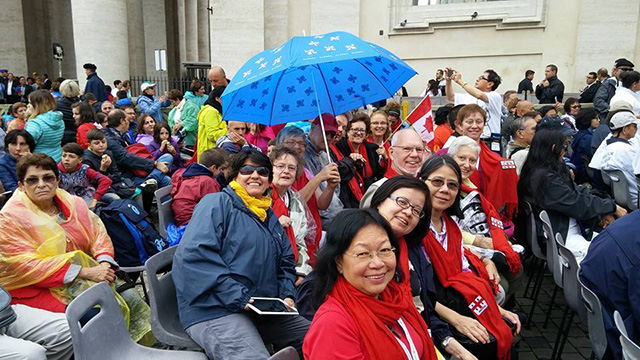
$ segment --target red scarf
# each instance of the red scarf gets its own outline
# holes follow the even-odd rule
[[[423,240],[423,245],[434,267],[435,272],[441,284],[445,287],[451,287],[461,294],[469,303],[470,307],[476,318],[498,341],[498,359],[509,359],[512,340],[512,333],[510,328],[503,320],[490,285],[486,280],[469,272],[462,272],[461,249],[462,236],[458,226],[448,215],[443,214],[444,220],[447,231],[447,251],[442,246],[430,230]],[[481,264],[475,266],[477,258],[472,260],[468,258],[480,273],[485,267]]]
[[[316,223],[316,227],[315,242],[307,242],[307,253],[308,251],[310,265],[313,267],[315,266],[315,253],[322,236],[322,221],[319,212],[316,195],[314,193],[307,202],[307,205]],[[292,186],[293,190],[299,191],[305,187],[309,182],[309,180],[304,172],[296,181]]]
[[[478,185],[481,192],[486,195],[487,200],[497,209],[501,209],[506,205],[503,213],[510,219],[516,214],[518,202],[517,189],[518,177],[515,164],[512,160],[503,158],[492,151],[480,140],[481,153],[480,151],[480,168],[469,177],[473,183]]]
[[[365,347],[364,351],[369,359],[373,360],[400,359],[406,358],[405,353],[388,327],[396,327],[398,319],[402,317],[408,327],[412,327],[418,334],[423,344],[423,352],[421,359],[437,360],[435,350],[426,324],[416,309],[411,298],[410,293],[405,291],[404,287],[394,281],[390,282],[378,298],[367,295],[358,290],[346,281],[343,276],[339,276],[329,296],[333,297],[341,303],[355,322]]]
[[[512,248],[504,232],[500,215],[495,208],[479,191],[463,184],[461,186],[461,191],[468,194],[475,190],[480,198],[483,211],[487,217],[487,222],[490,230],[494,248],[495,249],[505,254],[508,266],[510,270],[514,275],[517,274],[521,267],[520,257]]]
[[[363,168],[363,178],[369,178],[373,176],[373,172],[368,156],[364,142],[358,146],[357,152],[364,157],[365,161]],[[355,152],[353,146],[350,141],[351,140],[347,139],[347,144],[349,147],[352,153]]]
[[[356,170],[353,175],[353,176],[348,182],[349,188],[354,196],[358,202],[362,199],[364,192],[364,183],[362,178],[358,171]],[[336,157],[339,163],[344,157],[340,151],[335,145],[331,145],[331,149]]]
[[[288,208],[277,192],[276,188],[271,183],[272,193],[272,209],[278,218],[283,215],[288,217],[290,216]],[[291,244],[292,250],[295,256],[296,264],[298,260],[298,252],[296,244],[296,240],[292,225],[288,226],[289,227],[284,228],[285,232],[289,238]]]

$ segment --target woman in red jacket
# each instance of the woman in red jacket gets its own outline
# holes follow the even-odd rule
[[[372,209],[358,210],[345,210],[333,220],[326,242],[318,254],[316,270],[318,274],[314,290],[314,299],[322,304],[316,313],[304,341],[303,351],[305,359],[438,359],[427,326],[413,304],[410,294],[401,282],[404,275],[398,265],[398,242],[390,226],[382,216]]]
[[[83,149],[87,150],[88,146],[87,134],[89,130],[97,128],[95,124],[94,125],[96,115],[93,109],[88,103],[84,102],[77,102],[72,105],[72,109],[73,117],[75,121],[77,128],[76,137],[77,143],[81,145]]]

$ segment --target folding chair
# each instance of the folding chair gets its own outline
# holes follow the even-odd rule
[[[560,263],[560,258],[555,239],[556,239],[555,233],[552,228],[550,220],[547,212],[543,210],[539,216],[543,224],[543,229],[547,240],[546,244],[547,254],[547,265],[552,274],[556,287],[555,285],[543,327],[546,329],[554,305],[558,290],[563,288],[562,273],[562,269]]]
[[[629,189],[629,184],[623,172],[619,170],[608,170],[604,172],[606,172],[609,176],[611,180],[611,186],[614,198],[617,204],[629,210],[634,210],[638,209],[638,205],[632,201],[631,196]]]
[[[623,360],[636,360],[640,359],[640,347],[636,344],[629,338],[627,330],[623,320],[619,312],[616,310],[614,313],[614,321],[618,330],[621,334],[620,338],[620,342],[622,347],[623,355]]]
[[[172,208],[172,199],[170,198],[167,200],[163,201],[163,199],[171,194],[172,187],[173,186],[169,185],[156,190],[154,194],[158,210],[158,215],[159,223],[158,230],[161,236],[165,238],[167,237],[166,228],[168,224],[175,221],[175,220]]]
[[[598,359],[602,359],[607,349],[607,341],[602,310],[601,303],[596,294],[584,285],[578,274],[578,281],[581,287],[582,300],[587,312],[587,320],[589,332],[589,337],[594,355]]]
[[[171,274],[171,267],[173,260],[173,256],[178,247],[174,246],[167,249],[149,258],[145,264],[149,286],[149,293],[151,312],[151,320],[152,330],[156,338],[167,345],[198,349],[201,347],[191,339],[185,332],[179,319],[178,308],[175,287]]]
[[[202,353],[182,351],[163,350],[145,347],[136,343],[132,340],[128,331],[120,308],[108,283],[102,282],[90,288],[73,300],[66,309],[66,315],[72,337],[72,341],[74,349],[74,356],[75,360],[104,359],[141,359],[168,360],[172,359],[191,360],[207,360],[206,355]],[[81,327],[79,320],[92,308],[99,304],[99,313]]]
[[[528,319],[526,325],[524,326],[529,327],[531,323],[533,315],[537,302],[544,275],[544,268],[546,261],[546,256],[543,254],[538,242],[537,225],[533,208],[530,203],[524,201],[524,210],[527,217],[527,241],[535,258],[532,265],[532,269],[525,291],[525,297],[533,281],[533,286],[531,293],[532,304],[529,313]]]

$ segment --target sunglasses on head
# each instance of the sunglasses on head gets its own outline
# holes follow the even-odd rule
[[[256,171],[257,171],[258,175],[262,177],[268,177],[270,173],[270,171],[267,167],[263,166],[244,165],[240,168],[239,173],[242,175],[246,176],[251,175]]]

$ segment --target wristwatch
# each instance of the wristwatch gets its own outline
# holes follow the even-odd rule
[[[454,338],[451,336],[447,336],[442,342],[441,344],[443,349],[447,349],[446,348]]]

